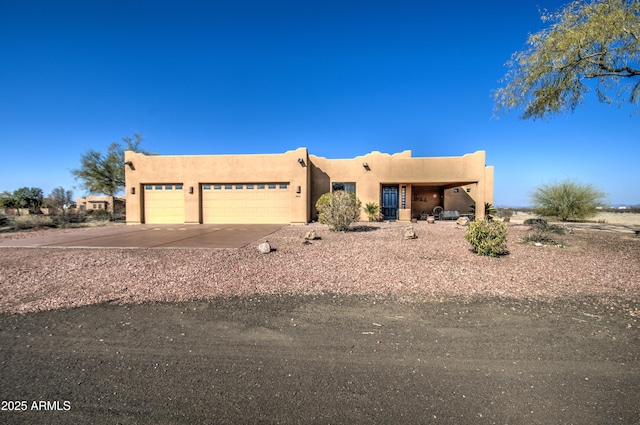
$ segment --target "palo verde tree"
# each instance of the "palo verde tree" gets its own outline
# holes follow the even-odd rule
[[[558,12],[541,11],[541,21],[551,23],[549,27],[528,37],[526,48],[513,54],[511,60],[507,62],[509,70],[504,79],[505,86],[495,91],[496,110],[523,109],[522,119],[547,118],[556,114],[573,110],[582,103],[590,85],[594,87],[600,101],[609,104],[615,99],[619,103],[626,101],[637,104],[640,99],[640,0],[578,0],[571,2]]]
[[[560,218],[563,221],[584,219],[596,215],[598,208],[603,207],[606,194],[590,184],[579,183],[573,180],[568,179],[558,183],[544,184],[534,189],[531,195],[531,201],[534,207],[534,212],[541,216],[551,216]]]
[[[48,205],[58,211],[62,210],[63,212],[67,207],[73,203],[73,192],[70,190],[66,190],[61,186],[53,189],[47,198]]]
[[[44,199],[43,191],[41,188],[31,187],[23,187],[18,189],[13,192],[12,197],[15,203],[15,207],[20,208],[28,209],[32,212],[38,212],[43,203]]]
[[[89,150],[82,155],[80,160],[81,164],[79,168],[71,171],[75,178],[80,181],[81,187],[89,193],[106,195],[112,197],[123,190],[125,186],[125,175],[124,152],[129,149],[136,152],[147,153],[138,148],[142,140],[142,136],[136,133],[133,139],[127,136],[122,139],[125,145],[118,143],[113,143],[109,146],[106,155],[96,150]]]

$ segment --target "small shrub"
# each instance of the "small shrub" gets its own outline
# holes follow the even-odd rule
[[[465,234],[465,239],[473,246],[474,250],[478,255],[494,257],[506,253],[507,231],[507,227],[505,223],[499,221],[482,220],[469,222],[469,228]]]
[[[556,240],[554,235],[564,235],[566,231],[565,227],[554,224],[549,224],[543,220],[540,222],[535,222],[532,226],[527,235],[523,239],[525,243],[539,243],[549,245],[562,245],[562,243]]]
[[[350,224],[358,220],[360,216],[361,204],[355,194],[342,191],[334,191],[334,192],[322,195],[316,203],[316,208],[319,213],[319,222],[331,226],[334,231],[344,231],[349,230]],[[327,203],[327,198],[330,201]]]
[[[380,206],[376,203],[367,203],[364,208],[365,211],[368,217],[369,221],[380,221],[382,217],[380,209]]]
[[[541,218],[531,218],[533,219],[529,219],[525,220],[523,224],[526,225],[547,225],[547,221]]]
[[[30,214],[26,215],[16,216],[13,221],[14,228],[21,230],[36,228],[41,227],[53,227],[53,222],[52,217],[40,215]]]

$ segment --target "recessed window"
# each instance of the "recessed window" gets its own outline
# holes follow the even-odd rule
[[[288,188],[288,184],[284,183],[285,184],[279,184],[279,188],[282,189],[286,189]]]
[[[265,185],[263,184],[258,184],[257,187],[257,189],[265,189]]]
[[[458,193],[460,191],[458,190],[460,189],[457,188],[453,189],[454,194],[455,193]]]
[[[247,184],[246,186],[246,190],[247,189],[249,190],[254,189],[254,184]]]
[[[336,182],[332,183],[332,191],[344,191],[350,193],[356,193],[356,186],[355,182]]]
[[[145,185],[145,190],[151,191],[153,188],[153,186],[151,185]]]
[[[222,186],[220,185],[214,185],[214,190],[221,190]]]
[[[276,184],[268,184],[268,188],[271,189],[276,189]]]
[[[236,190],[241,190],[243,189],[243,185],[242,184],[238,184],[235,186]]]
[[[183,188],[183,186],[181,185],[175,185],[175,190],[182,190]]]
[[[471,188],[467,188],[466,191],[467,192],[469,192],[467,193],[471,192]]]
[[[156,185],[155,188],[155,190],[162,190],[162,185]]]
[[[211,185],[203,185],[203,190],[211,190]]]
[[[232,190],[233,186],[229,184],[225,185],[225,190]]]
[[[172,190],[173,188],[173,186],[171,185],[165,185],[165,190]]]

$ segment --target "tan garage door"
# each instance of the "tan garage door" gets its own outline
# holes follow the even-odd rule
[[[203,223],[290,223],[291,205],[289,183],[276,183],[254,184],[238,183],[236,184],[202,184],[202,211]]]
[[[180,224],[184,223],[184,197],[183,186],[180,184],[150,184],[144,186],[144,217],[145,223],[154,224]]]

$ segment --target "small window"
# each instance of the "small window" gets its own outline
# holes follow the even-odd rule
[[[286,189],[288,188],[288,184],[284,183],[286,184],[279,184],[279,188],[282,189]]]
[[[203,185],[203,190],[211,190],[211,185]]]
[[[258,184],[257,187],[257,189],[265,189],[265,185],[263,184]]]
[[[460,191],[458,190],[460,189],[457,188],[453,189],[454,194],[455,193],[458,193]]]
[[[155,188],[155,190],[162,190],[162,185],[156,185]]]
[[[334,182],[332,185],[332,191],[340,191],[338,190],[344,191],[350,193],[356,193],[356,186],[355,182],[351,183],[352,182]]]
[[[233,186],[229,184],[225,185],[225,190],[232,190]]]
[[[235,186],[236,190],[241,190],[243,189],[243,185],[242,184],[238,184]]]
[[[271,189],[276,189],[276,184],[268,184],[268,188]]]
[[[250,190],[254,189],[254,185],[252,184],[247,184],[246,187],[246,189]]]
[[[469,192],[467,193],[471,192],[471,188],[467,188],[466,191],[467,192]]]
[[[173,188],[173,186],[171,185],[165,185],[165,190],[172,190]]]
[[[182,190],[183,188],[183,186],[181,185],[175,185],[175,190]]]
[[[214,190],[221,190],[222,186],[220,185],[214,185]]]
[[[151,191],[153,188],[153,186],[151,185],[145,185],[145,190]]]

